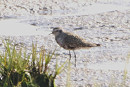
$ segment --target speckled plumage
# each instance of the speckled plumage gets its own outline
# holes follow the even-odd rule
[[[53,28],[52,35],[53,33],[55,35],[55,39],[58,44],[65,49],[69,50],[70,60],[71,58],[70,50],[73,50],[75,57],[75,67],[76,65],[76,55],[74,51],[74,50],[82,48],[88,48],[100,46],[100,44],[90,43],[88,42],[84,39],[75,34],[73,34],[69,32],[67,32],[58,27],[54,27],[56,28]]]
[[[54,28],[52,33],[55,35],[55,39],[58,44],[65,49],[69,50],[73,50],[83,48],[89,48],[93,47],[100,46],[100,44],[96,44],[87,42],[86,40],[82,38],[75,34],[74,34],[64,31],[60,28]]]

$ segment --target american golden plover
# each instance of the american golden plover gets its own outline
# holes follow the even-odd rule
[[[76,65],[76,55],[74,51],[74,50],[84,48],[88,48],[100,46],[100,44],[90,43],[88,42],[84,39],[75,34],[73,34],[69,32],[64,31],[63,29],[59,27],[54,27],[56,28],[53,28],[52,34],[56,35],[55,36],[55,39],[58,44],[62,47],[67,50],[69,50],[70,59],[71,59],[71,55],[70,50],[73,50],[75,59],[75,67]]]

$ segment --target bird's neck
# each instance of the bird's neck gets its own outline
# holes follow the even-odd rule
[[[55,37],[59,37],[63,34],[61,33],[57,33],[56,35],[55,33]]]

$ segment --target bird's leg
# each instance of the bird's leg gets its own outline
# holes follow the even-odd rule
[[[69,62],[71,59],[71,54],[69,49],[69,55],[70,57]]]
[[[76,66],[76,55],[74,49],[73,51],[75,59],[75,68]]]

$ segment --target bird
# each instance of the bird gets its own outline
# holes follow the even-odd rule
[[[60,45],[59,46],[67,50],[69,50],[69,54],[70,58],[69,61],[71,59],[71,55],[70,51],[72,50],[74,54],[75,60],[75,67],[76,65],[76,57],[75,50],[80,49],[88,49],[92,47],[97,47],[101,45],[99,44],[97,44],[88,42],[84,39],[77,35],[73,33],[68,32],[64,30],[60,27],[52,27],[53,29],[51,35],[52,33],[55,37],[56,42]]]

